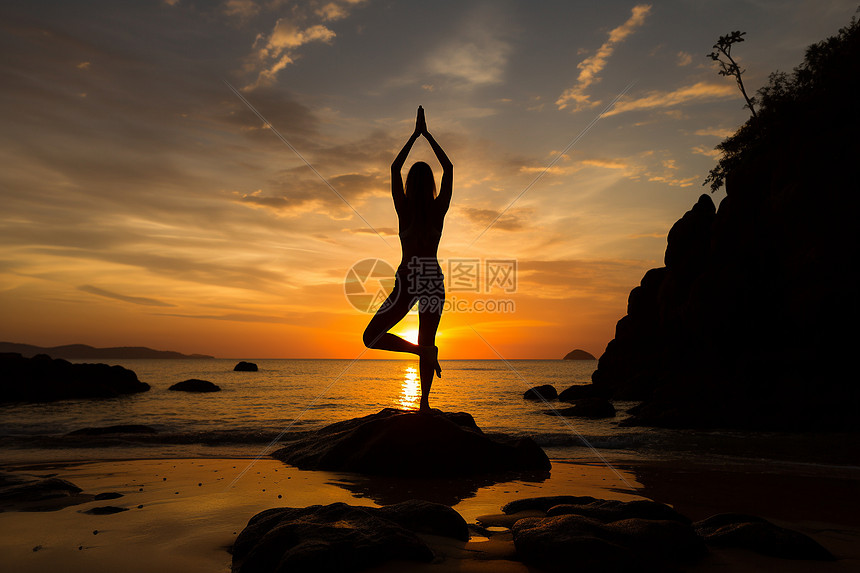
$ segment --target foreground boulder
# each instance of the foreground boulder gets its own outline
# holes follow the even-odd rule
[[[667,505],[649,500],[622,501],[598,499],[588,496],[546,496],[516,500],[501,507],[505,514],[544,512],[545,517],[527,517],[517,520],[511,528],[518,555],[522,561],[552,571],[618,572],[625,571],[661,571],[672,570],[674,565],[695,560],[705,554],[706,547],[691,526],[690,520]]]
[[[549,384],[536,386],[526,391],[523,396],[524,399],[533,400],[552,400],[557,398],[558,394],[556,388]]]
[[[277,508],[264,511],[254,516],[237,538],[232,550],[234,573],[270,573],[276,571],[304,572],[335,571],[357,571],[392,560],[431,562],[435,554],[415,533],[420,532],[466,541],[469,537],[466,523],[458,513],[449,507],[422,501],[414,500],[381,508],[351,506],[343,503],[310,506],[305,508]]]
[[[192,392],[199,393],[216,392],[222,390],[219,386],[209,381],[197,379],[190,379],[174,384],[168,390],[177,391]]]
[[[790,559],[813,560],[834,560],[834,555],[811,538],[799,532],[777,526],[760,517],[741,514],[729,513],[716,515],[695,523],[694,528],[707,544],[717,547],[737,547],[751,550],[765,555]]]
[[[513,471],[548,472],[552,465],[543,450],[530,438],[513,438],[503,435],[487,435],[476,425],[472,416],[466,413],[446,413],[436,410],[429,414],[386,408],[376,414],[336,423],[311,433],[272,453],[273,457],[302,469],[340,471],[399,476],[461,476]]]
[[[548,516],[568,514],[574,514],[600,521],[605,523],[633,518],[675,521],[689,525],[690,520],[667,505],[649,500],[637,500],[625,502],[616,500],[608,500],[600,499],[589,496],[575,496],[562,495],[558,496],[545,496],[519,499],[504,505],[501,510],[506,514],[513,514],[525,511],[535,510],[544,512]]]
[[[256,363],[241,361],[234,366],[234,371],[241,371],[254,372],[258,371],[258,367]]]
[[[38,355],[28,359],[19,354],[5,353],[0,355],[0,402],[26,401],[45,402],[67,399],[96,398],[103,398],[143,392],[150,389],[149,384],[140,382],[134,372],[120,366],[111,366],[104,364],[74,364],[62,359],[53,359],[46,355]]]
[[[575,514],[569,514],[543,518],[533,517],[518,520],[512,527],[513,539],[518,555],[523,562],[537,565],[550,571],[620,572],[625,571],[670,571],[672,565],[696,560],[706,553],[705,545],[690,526],[675,521],[634,518],[605,523]]]

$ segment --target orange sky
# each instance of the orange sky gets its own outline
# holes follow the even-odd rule
[[[425,106],[429,127],[455,164],[454,195],[439,253],[444,268],[459,261],[517,261],[515,291],[497,287],[457,292],[448,273],[449,298],[467,304],[510,301],[508,312],[452,310],[443,315],[438,341],[442,358],[558,358],[576,347],[600,355],[626,308],[626,297],[647,269],[661,265],[668,229],[706,190],[701,184],[714,162],[713,147],[748,116],[732,80],[718,76],[706,54],[717,37],[734,29],[747,30],[747,41],[736,48],[753,91],[776,69],[789,70],[800,61],[806,46],[833,33],[850,19],[856,5],[842,1],[790,1],[778,5],[605,2],[461,2],[430,5],[352,0],[297,2],[234,0],[206,3],[178,0],[134,4],[109,2],[4,3],[0,11],[0,96],[4,129],[0,135],[0,339],[46,346],[75,343],[103,346],[137,345],[224,357],[293,357],[354,358],[364,352],[360,336],[370,316],[356,309],[345,296],[344,281],[353,263],[375,257],[397,267],[399,254],[387,169],[412,128],[417,105]],[[235,85],[327,182],[322,180],[232,93],[223,80]],[[438,165],[423,141],[409,158]],[[416,328],[411,315],[399,331]],[[363,357],[392,357],[369,350]]]

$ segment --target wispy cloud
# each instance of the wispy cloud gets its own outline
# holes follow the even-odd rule
[[[110,291],[91,285],[80,285],[78,290],[99,296],[133,304],[145,306],[168,307],[173,307],[177,305],[168,303],[155,299],[147,297],[131,296],[121,294]]]
[[[494,210],[469,207],[463,207],[459,209],[466,215],[469,220],[482,226],[485,226],[494,222],[494,228],[510,231],[518,231],[523,229],[523,222],[521,218],[514,214],[507,212],[500,217],[498,211]]]
[[[670,91],[651,91],[640,97],[628,100],[622,99],[605,115],[609,116],[632,111],[652,110],[670,108],[695,103],[699,103],[736,97],[736,88],[728,83],[717,83],[701,81],[694,84],[686,86]]]
[[[600,75],[616,48],[640,27],[644,24],[645,20],[651,9],[650,5],[641,4],[635,6],[629,19],[621,25],[610,31],[607,39],[594,54],[588,57],[578,64],[579,73],[576,84],[563,92],[556,102],[559,109],[564,109],[572,105],[574,111],[590,108],[598,105],[600,101],[592,101],[587,91],[592,85],[600,81]]]

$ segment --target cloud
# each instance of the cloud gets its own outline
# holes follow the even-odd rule
[[[258,34],[252,47],[254,51],[244,70],[256,74],[255,79],[243,88],[243,91],[252,91],[260,87],[273,84],[280,72],[298,59],[300,48],[312,43],[321,43],[330,44],[337,34],[323,23],[348,18],[350,8],[361,4],[364,0],[347,0],[343,2],[331,2],[306,9],[301,6],[294,6],[290,16],[278,18],[270,32]],[[255,3],[244,0],[228,0],[224,8],[226,14],[246,18],[256,15],[259,10]]]
[[[519,259],[517,269],[519,286],[528,285],[527,292],[549,298],[584,298],[594,303],[607,300],[615,300],[619,295],[624,296],[638,281],[642,274],[643,262],[636,260],[593,259],[537,260]]]
[[[405,81],[422,85],[432,84],[438,88],[446,79],[455,87],[470,89],[476,87],[496,84],[503,81],[509,58],[513,50],[511,43],[505,39],[508,25],[498,10],[477,9],[462,17],[451,35],[439,39],[437,46],[425,60],[425,70],[420,77],[408,76]],[[437,82],[427,82],[426,74],[441,80]]]
[[[252,0],[225,0],[223,7],[223,12],[228,16],[233,17],[237,17],[241,19],[247,19],[255,16],[260,12],[260,7]]]
[[[681,67],[687,66],[692,63],[693,59],[692,54],[683,51],[679,51],[677,55],[677,65]]]
[[[133,296],[129,296],[116,293],[91,285],[80,285],[78,290],[99,296],[117,300],[133,304],[146,306],[169,307],[173,307],[177,305],[164,302],[153,298]]]
[[[469,207],[461,207],[460,209],[470,221],[485,226],[492,224],[494,229],[510,231],[518,231],[522,229],[524,225],[521,219],[517,215],[507,212],[500,216],[498,211],[489,209],[484,209]]]
[[[578,64],[579,73],[576,84],[563,92],[556,102],[558,109],[564,109],[570,105],[574,105],[573,112],[599,105],[600,101],[591,101],[590,97],[586,92],[591,85],[600,81],[600,75],[617,46],[623,42],[638,28],[642,26],[651,9],[650,5],[640,4],[633,7],[630,18],[623,24],[610,31],[608,38],[595,53]]]
[[[692,147],[692,151],[697,154],[703,155],[715,159],[721,155],[720,151],[716,149],[702,145]]]
[[[691,85],[682,87],[672,91],[652,91],[640,97],[628,100],[624,99],[620,100],[604,117],[632,111],[652,110],[675,107],[677,106],[725,99],[736,97],[735,87],[728,83],[697,82]]]
[[[510,45],[494,36],[486,30],[473,30],[469,37],[447,44],[440,50],[428,59],[427,66],[429,72],[440,76],[446,76],[458,83],[472,87],[480,85],[494,84],[500,82],[503,76],[511,49]]]
[[[348,228],[342,230],[354,234],[359,234],[374,235],[378,234],[392,236],[397,236],[399,233],[398,229],[391,227],[378,227],[374,228],[362,227],[352,229]]]
[[[268,191],[258,190],[240,195],[239,202],[247,204],[271,209],[282,215],[296,216],[311,211],[323,211],[333,219],[341,219],[353,212],[345,202],[354,207],[368,196],[387,194],[383,191],[384,183],[378,174],[366,174],[350,173],[334,176],[326,179],[337,192],[332,192],[327,185],[315,177],[296,176],[293,172],[287,174],[281,179],[273,180]],[[308,168],[304,167],[299,170],[304,171]]]
[[[701,136],[712,136],[721,138],[725,138],[730,136],[735,133],[736,129],[728,128],[717,128],[709,127],[705,128],[699,129],[694,132],[694,135]]]

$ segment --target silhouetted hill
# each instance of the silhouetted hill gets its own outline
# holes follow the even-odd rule
[[[595,360],[595,357],[588,352],[584,350],[580,349],[575,349],[564,356],[563,360]]]
[[[144,347],[123,347],[97,348],[82,344],[75,344],[52,347],[42,347],[26,344],[6,342],[0,342],[0,353],[18,353],[25,357],[30,357],[40,354],[47,354],[54,358],[73,359],[134,359],[138,358],[159,359],[212,359],[212,356],[197,354],[188,355],[172,351],[156,350]]]
[[[860,429],[860,387],[855,380],[858,333],[857,271],[860,260],[858,161],[860,157],[860,114],[855,98],[860,88],[860,30],[854,21],[838,35],[809,48],[806,60],[791,76],[776,73],[764,91],[762,113],[726,142],[734,154],[720,165],[728,193],[717,210],[706,194],[670,229],[663,267],[648,271],[629,297],[627,315],[618,322],[615,336],[600,359],[592,383],[615,399],[644,400],[634,411],[634,423],[665,426],[822,430]]]

